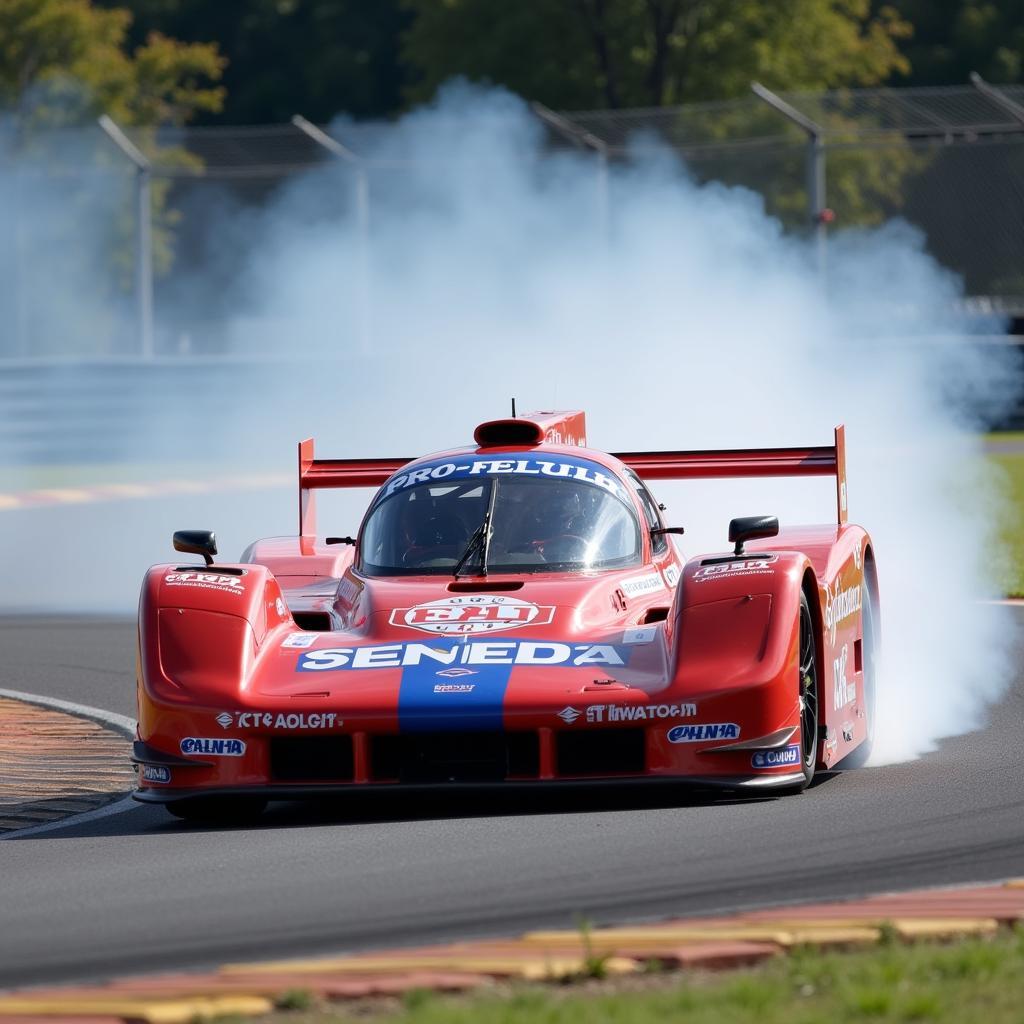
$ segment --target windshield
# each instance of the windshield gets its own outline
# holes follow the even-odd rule
[[[486,551],[486,572],[497,573],[580,571],[623,567],[638,564],[641,552],[639,523],[632,508],[608,489],[581,480],[509,475],[455,482],[424,483],[387,496],[371,511],[362,533],[359,569],[369,575],[384,575],[480,573]],[[489,543],[472,544],[492,500]]]

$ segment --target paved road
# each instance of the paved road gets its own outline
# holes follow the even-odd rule
[[[85,978],[230,960],[348,949],[571,923],[578,913],[598,922],[728,910],[768,903],[855,895],[892,888],[986,880],[1024,873],[1024,682],[992,710],[989,728],[944,742],[939,751],[914,763],[826,777],[800,797],[760,801],[697,801],[675,792],[558,796],[420,801],[354,799],[325,809],[277,804],[258,829],[193,828],[174,821],[157,808],[145,808],[58,832],[0,842],[0,985]],[[51,694],[131,715],[134,626],[126,621],[0,619],[1,687]]]

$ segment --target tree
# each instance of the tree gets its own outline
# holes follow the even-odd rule
[[[61,125],[86,122],[105,112],[124,124],[140,125],[183,124],[200,111],[217,111],[223,103],[224,89],[216,84],[226,63],[212,43],[182,43],[154,31],[131,53],[124,47],[132,13],[122,8],[101,9],[84,0],[0,0],[0,106],[14,110],[19,118]]]
[[[199,112],[220,110],[225,94],[218,82],[225,63],[214,44],[183,43],[155,31],[129,50],[130,11],[118,8],[102,9],[85,0],[0,0],[0,212],[0,278],[13,293],[8,306],[18,310],[15,349],[25,354],[80,345],[85,349],[134,350],[133,329],[119,313],[135,282],[137,206],[134,175],[124,173],[131,165],[93,125],[100,114],[109,114],[123,126],[134,127],[133,141],[144,153],[162,163],[197,167],[197,158],[183,150],[158,146],[156,129],[165,125],[181,126]],[[160,273],[169,269],[173,256],[174,228],[179,216],[169,203],[170,178],[154,179],[150,192],[154,267]],[[81,127],[89,131],[38,131]]]
[[[397,0],[227,0],[132,0],[134,18],[129,38],[141,43],[151,31],[160,31],[182,40],[213,40],[230,60],[223,79],[228,92],[223,109],[216,113],[200,112],[201,123],[282,123],[298,112],[316,121],[327,121],[341,110],[358,117],[385,117],[402,107],[405,72],[399,62],[399,41],[412,16]],[[112,7],[124,0],[96,0],[102,6]]]
[[[910,68],[897,43],[908,36],[911,27],[889,5],[872,12],[870,0],[791,0],[784,4],[753,0],[519,0],[514,4],[495,5],[491,0],[406,0],[417,16],[404,36],[404,57],[420,76],[408,93],[413,100],[427,99],[445,79],[457,75],[504,85],[523,95],[559,109],[659,106],[745,94],[753,77],[779,89],[813,89],[876,84]]]
[[[1010,83],[1024,81],[1024,0],[892,0],[902,15],[914,24],[914,36],[903,44],[903,51],[911,65],[910,83],[916,85],[964,84],[972,70],[995,83]]]

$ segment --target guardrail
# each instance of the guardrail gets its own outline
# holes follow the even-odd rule
[[[350,380],[386,380],[386,371],[380,361],[369,357],[342,361],[306,358],[299,360],[246,361],[225,358],[0,363],[0,465],[67,464],[166,461],[188,462],[216,458],[236,459],[243,454],[252,455],[260,438],[305,437],[313,420],[310,410],[336,409],[340,418],[351,401]]]
[[[386,382],[392,374],[387,356],[355,356],[344,360],[305,356],[301,359],[200,358],[0,363],[0,465],[29,465],[237,459],[241,453],[255,454],[262,438],[281,443],[309,435],[318,418],[392,414]],[[1002,429],[1024,429],[1024,395],[1013,413],[992,426]],[[1016,345],[1024,352],[1024,337],[997,340]]]

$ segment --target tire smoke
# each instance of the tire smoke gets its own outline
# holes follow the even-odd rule
[[[414,455],[460,442],[478,421],[505,414],[513,394],[520,408],[585,408],[593,446],[621,450],[829,444],[837,422],[847,426],[850,517],[872,533],[880,583],[883,639],[876,763],[912,758],[932,748],[938,738],[975,728],[1011,680],[1010,631],[1004,609],[979,602],[995,595],[995,525],[1005,511],[998,481],[984,465],[979,435],[1017,393],[1019,369],[1008,347],[985,343],[956,312],[961,283],[927,254],[923,237],[906,223],[832,233],[824,268],[812,243],[785,234],[753,191],[696,182],[673,155],[639,139],[632,159],[611,164],[605,177],[587,155],[552,151],[525,104],[505,92],[454,84],[433,103],[361,142],[373,199],[368,246],[351,201],[352,169],[335,163],[290,183],[257,215],[212,208],[207,217],[234,269],[231,295],[213,295],[206,282],[226,280],[222,267],[203,266],[181,291],[182,302],[232,309],[223,344],[234,354],[287,352],[288,373],[267,374],[266,415],[239,433],[218,410],[190,409],[197,439],[231,429],[237,450],[290,467],[292,441],[313,432],[324,456]],[[680,548],[688,555],[723,549],[730,517],[776,513],[784,525],[831,521],[836,514],[831,480],[765,480],[654,486],[672,524],[687,527]],[[269,524],[252,508],[241,523],[262,533],[290,533],[293,520]],[[344,532],[352,527],[362,496],[345,504]],[[218,503],[204,497],[202,517],[216,525]],[[164,553],[149,548],[133,578]],[[341,121],[334,127],[342,140],[358,129]],[[257,333],[256,324],[283,324],[283,331]],[[142,504],[124,514],[145,519]],[[239,548],[248,539],[234,523]]]

